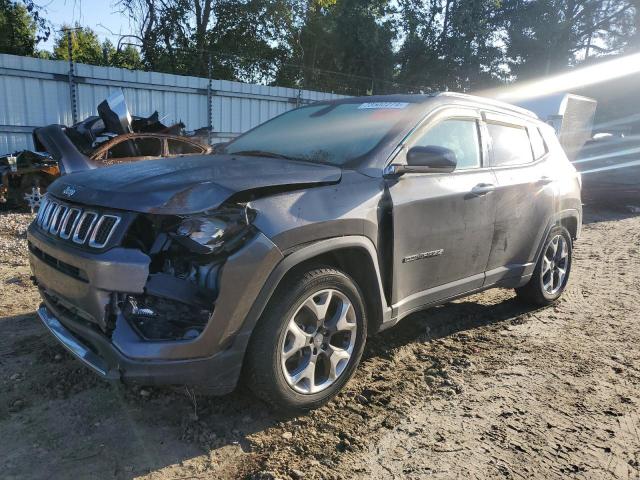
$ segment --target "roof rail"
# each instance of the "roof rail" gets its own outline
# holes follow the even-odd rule
[[[492,106],[530,117],[538,119],[538,116],[530,110],[497,100],[485,97],[454,92],[441,92],[436,96],[446,96],[458,98],[484,104],[488,106]]]

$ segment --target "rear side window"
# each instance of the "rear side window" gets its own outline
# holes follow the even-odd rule
[[[173,139],[168,139],[168,147],[169,155],[194,154],[203,152],[203,149],[197,146],[190,143]]]
[[[457,164],[456,170],[472,168],[478,168],[480,165],[480,150],[477,124],[475,120],[471,119],[448,119],[437,124],[421,135],[413,146],[436,146],[448,148],[456,154]]]
[[[525,164],[533,161],[533,157],[532,148],[526,128],[524,127],[487,123],[489,133],[491,137],[493,157],[492,162],[493,166],[503,166]]]
[[[111,147],[108,151],[107,158],[111,158],[115,159],[120,158],[124,158],[140,156],[158,156],[162,155],[162,144],[160,138],[148,137],[142,137],[125,140]]]
[[[529,127],[529,134],[534,157],[536,161],[547,153],[547,148],[545,143],[538,128],[534,127]]]

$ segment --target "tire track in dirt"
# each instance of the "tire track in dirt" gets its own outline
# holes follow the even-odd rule
[[[554,306],[534,312],[523,310],[514,302],[510,291],[490,291],[408,318],[387,336],[405,337],[391,349],[383,348],[390,338],[381,338],[344,396],[353,400],[370,383],[372,372],[381,369],[382,356],[389,364],[375,390],[393,393],[382,412],[368,405],[361,423],[340,413],[340,401],[302,418],[257,435],[264,444],[277,447],[262,458],[260,477],[294,478],[302,471],[306,478],[447,478],[457,477],[486,478],[640,478],[638,459],[640,448],[638,410],[640,399],[640,346],[637,325],[640,296],[639,218],[607,213],[617,221],[596,221],[586,226],[576,248],[571,283],[566,295]],[[298,428],[300,441],[305,438],[302,432],[333,431],[333,436],[310,439],[304,452],[288,449],[277,433]],[[342,453],[336,440],[346,429],[356,440]],[[395,414],[396,421],[386,424],[372,421],[385,415],[384,410]]]
[[[6,478],[84,477],[119,478],[267,478],[456,478],[639,478],[640,332],[637,326],[640,296],[640,218],[608,211],[592,213],[576,248],[571,282],[565,295],[554,307],[533,311],[516,303],[512,291],[493,290],[419,313],[369,341],[361,367],[345,390],[329,405],[296,419],[276,416],[262,404],[241,392],[219,399],[176,390],[110,387],[78,364],[48,337],[32,315],[39,297],[29,284],[25,256],[0,266],[0,433],[14,442],[0,442],[0,470]],[[12,229],[24,251],[23,225]],[[33,470],[33,464],[47,465],[47,472]]]

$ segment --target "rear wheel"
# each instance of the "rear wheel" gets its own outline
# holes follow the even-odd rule
[[[563,226],[556,226],[550,232],[544,245],[542,252],[529,283],[521,288],[516,289],[517,296],[525,302],[542,306],[551,304],[560,297],[566,287],[569,277],[572,258],[572,240],[568,231]]]
[[[366,337],[366,321],[364,305],[359,288],[349,276],[338,270],[327,268],[320,268],[291,277],[277,290],[253,333],[248,352],[245,376],[246,385],[258,396],[279,409],[291,411],[302,411],[318,407],[333,397],[351,377],[360,361]]]

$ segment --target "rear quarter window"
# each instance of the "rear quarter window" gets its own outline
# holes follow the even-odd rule
[[[169,155],[195,154],[204,152],[204,149],[198,146],[185,141],[182,141],[174,139],[168,139],[168,149]]]
[[[529,163],[534,160],[533,155],[532,148],[527,130],[524,126],[515,126],[500,124],[488,123],[487,126],[491,139],[492,151],[492,166],[502,166],[517,165]]]
[[[541,134],[539,129],[536,127],[529,127],[529,133],[534,159],[537,160],[546,154],[548,151],[546,144]]]

